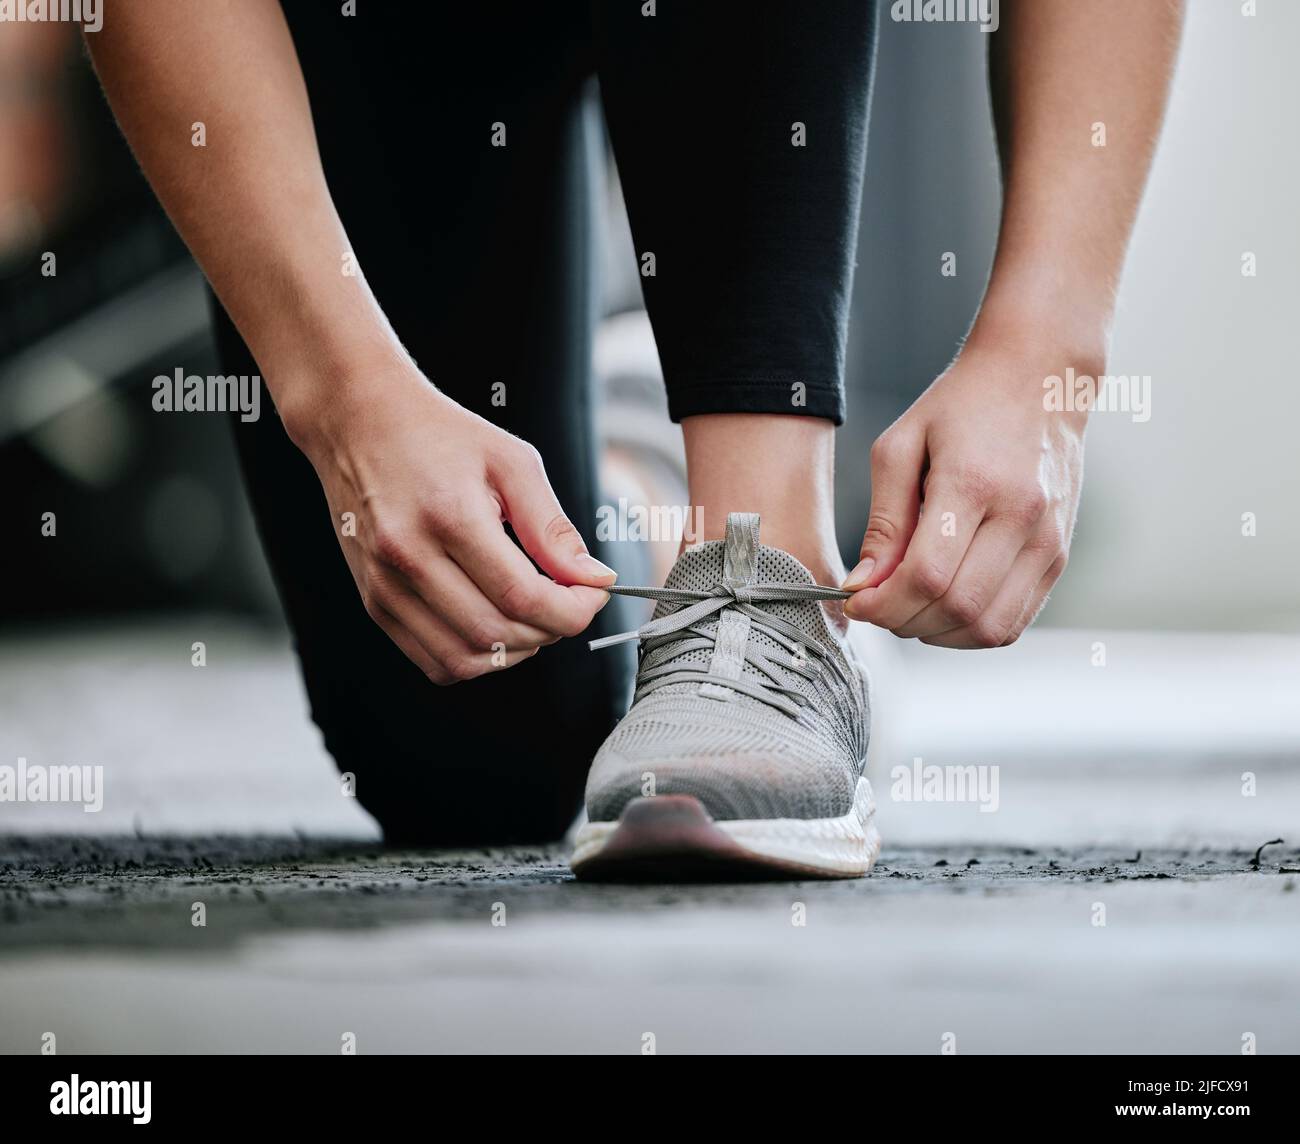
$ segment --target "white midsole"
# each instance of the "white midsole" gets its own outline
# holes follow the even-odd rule
[[[864,776],[858,780],[853,804],[848,813],[839,817],[815,819],[789,819],[715,820],[715,824],[746,850],[758,856],[794,863],[826,872],[847,875],[862,875],[870,870],[880,850],[881,840],[874,822],[875,804],[869,781]],[[619,826],[617,821],[586,822],[578,832],[570,865],[576,866],[596,856]]]

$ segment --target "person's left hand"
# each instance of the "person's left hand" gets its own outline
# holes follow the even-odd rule
[[[1013,643],[1036,616],[1065,567],[1081,489],[1086,413],[1045,409],[1043,379],[1066,369],[1059,353],[979,349],[968,345],[966,351],[875,443],[871,452],[872,500],[860,561],[843,585],[855,593],[845,604],[845,614],[935,646],[988,649]],[[1096,376],[1104,370],[1072,361],[1077,372]]]

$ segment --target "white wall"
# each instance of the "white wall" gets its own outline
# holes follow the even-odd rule
[[[1095,415],[1089,433],[1087,486],[1073,563],[1045,618],[1052,622],[1111,626],[1300,628],[1300,395],[1293,350],[1300,309],[1300,65],[1300,2],[1259,0],[1257,16],[1243,17],[1239,0],[1192,0],[1167,123],[1125,273],[1111,359],[1112,372],[1150,374],[1153,416],[1143,425],[1118,414]],[[1241,276],[1242,252],[1257,254],[1258,277]],[[1241,536],[1241,513],[1257,514],[1258,536]]]
[[[1086,485],[1072,564],[1039,623],[1089,628],[1300,629],[1300,388],[1290,349],[1300,310],[1300,0],[1258,0],[1258,15],[1243,17],[1240,0],[1189,0],[1187,24],[1168,117],[1124,276],[1110,364],[1113,373],[1151,375],[1152,417],[1140,425],[1119,414],[1095,414],[1089,433]],[[999,193],[985,76],[987,37],[971,25],[895,24],[882,12],[848,368],[849,419],[838,439],[837,521],[842,547],[856,551],[865,520],[869,443],[948,363],[975,312],[993,249]],[[959,253],[959,276],[940,278],[938,257],[945,249]],[[1241,277],[1242,252],[1257,254],[1258,277]],[[1243,512],[1256,513],[1258,536],[1241,537]]]

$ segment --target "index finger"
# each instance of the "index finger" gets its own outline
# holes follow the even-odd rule
[[[943,595],[948,590],[985,515],[983,507],[956,485],[934,475],[928,484],[919,520],[900,564],[880,585],[858,592],[845,603],[845,614],[854,619],[867,621],[891,630],[899,627]]]
[[[609,600],[609,593],[584,585],[563,586],[539,572],[525,554],[511,541],[504,528],[491,514],[480,520],[466,520],[460,528],[441,538],[444,550],[501,612],[512,619],[531,624],[556,635],[571,636],[584,631],[597,611]],[[497,507],[492,501],[491,512]]]

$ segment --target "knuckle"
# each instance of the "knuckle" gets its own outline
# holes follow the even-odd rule
[[[407,538],[395,527],[384,525],[377,525],[374,534],[374,555],[378,561],[400,572],[406,572],[411,565],[411,548]]]
[[[380,567],[371,564],[363,574],[360,584],[360,593],[362,602],[368,616],[382,625],[390,621],[393,617],[390,605],[394,603],[394,596],[391,586],[391,577]]]
[[[887,431],[875,439],[870,450],[870,459],[873,467],[886,468],[894,464],[900,456],[903,450],[903,441],[897,436]]]
[[[536,472],[545,472],[545,467],[543,457],[538,449],[530,442],[520,439],[518,445],[518,449],[515,462],[519,467]]]
[[[425,673],[427,678],[436,685],[442,687],[448,686],[458,681],[440,664],[434,664]]]
[[[1001,483],[996,473],[987,464],[969,463],[958,468],[954,477],[956,486],[965,498],[977,504],[987,504],[995,499],[1001,487]]]
[[[1049,501],[1046,493],[1039,484],[1013,485],[1004,490],[1002,496],[1005,506],[1004,511],[1006,515],[1019,522],[1031,524],[1037,523],[1045,514],[1049,506]]]
[[[1046,554],[1046,553],[1059,554],[1064,551],[1065,539],[1062,531],[1056,523],[1045,524],[1039,528],[1027,546],[1034,552]]]
[[[443,541],[454,541],[464,536],[468,525],[468,516],[461,501],[450,498],[441,498],[427,505],[424,511],[424,520],[427,528]]]
[[[423,503],[419,511],[419,520],[421,528],[434,535],[444,535],[446,531],[453,524],[454,519],[445,500],[440,498]]]
[[[561,513],[553,517],[545,526],[544,535],[549,542],[556,543],[579,536],[577,529],[565,514]]]
[[[984,612],[983,601],[970,592],[950,592],[943,597],[940,603],[942,613],[946,620],[958,626],[966,626],[976,623]]]
[[[1061,551],[1056,557],[1048,569],[1047,576],[1050,583],[1055,583],[1063,574],[1068,565],[1069,559],[1067,552]]]
[[[512,580],[503,587],[499,603],[500,610],[510,618],[517,620],[528,620],[537,614],[541,603],[539,591],[533,584],[526,580]]]
[[[476,651],[490,651],[493,644],[493,635],[490,631],[486,620],[469,620],[464,629],[465,642]]]
[[[868,521],[861,552],[863,556],[878,546],[889,546],[895,543],[901,536],[901,526],[879,512],[873,512]]]
[[[932,561],[925,561],[918,564],[911,574],[911,585],[921,597],[931,600],[937,600],[947,592],[951,582],[951,576],[944,566]]]
[[[454,681],[463,682],[476,678],[485,670],[478,658],[472,655],[457,655],[450,658],[442,665]]]
[[[494,650],[495,645],[504,643],[502,634],[498,625],[484,618],[480,617],[469,621],[466,627],[466,639],[471,648],[479,652],[490,652]]]
[[[979,647],[988,649],[1000,647],[1006,642],[1011,633],[1009,626],[1002,622],[991,620],[979,620],[971,627],[971,633],[974,640]]]

